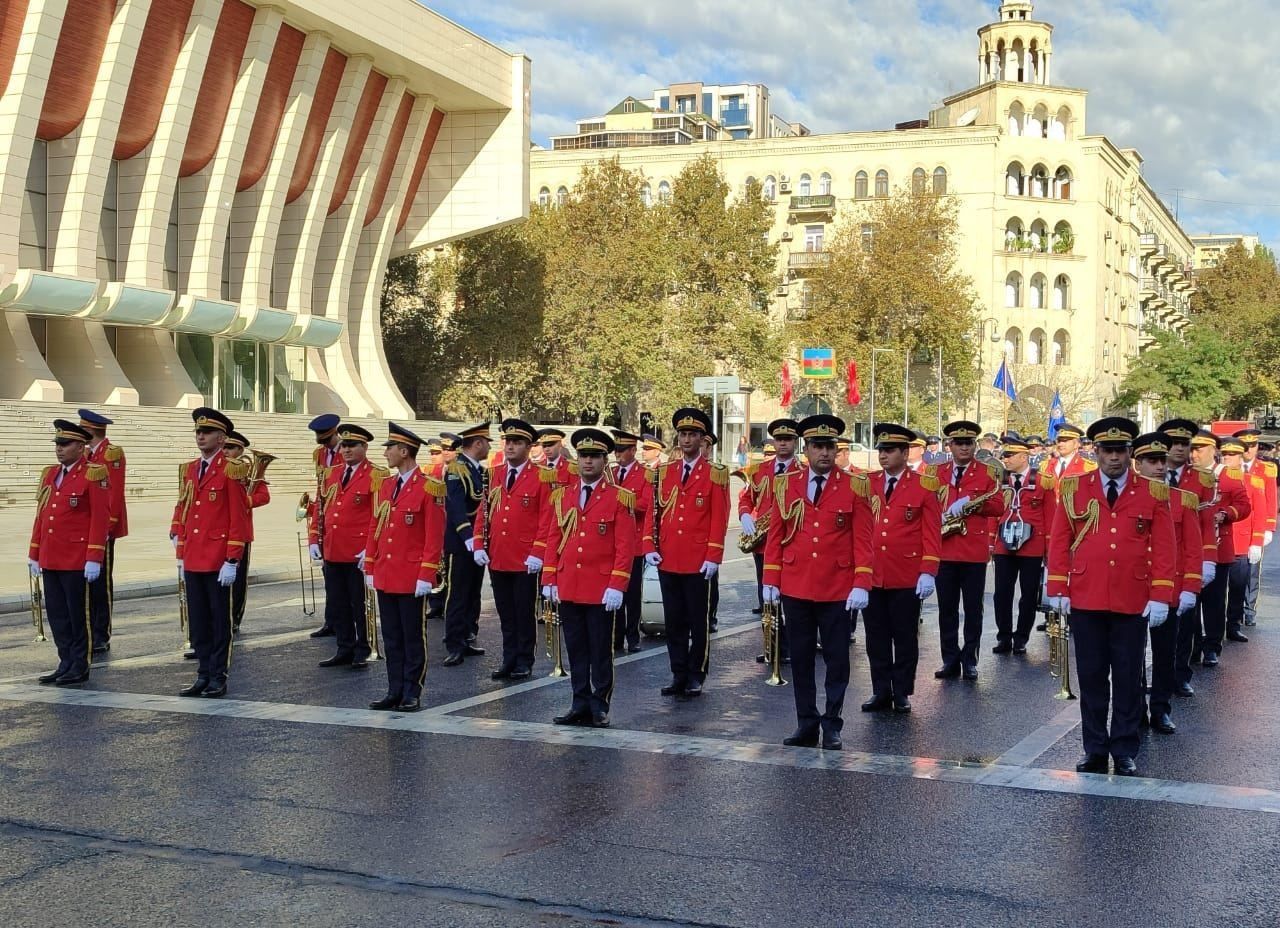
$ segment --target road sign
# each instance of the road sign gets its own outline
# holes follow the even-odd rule
[[[801,377],[809,379],[832,379],[836,376],[835,369],[834,348],[804,348],[802,352]]]
[[[740,379],[736,376],[720,376],[716,377],[698,377],[693,380],[693,392],[697,395],[706,395],[713,396],[731,393],[737,393],[741,391]]]

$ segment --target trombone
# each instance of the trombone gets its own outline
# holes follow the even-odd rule
[[[367,660],[372,661],[382,660],[378,648],[377,610],[376,593],[366,585],[364,591],[366,633],[370,650]]]
[[[782,644],[781,640],[782,626],[780,606],[766,601],[761,608],[761,621],[765,662],[771,672],[765,683],[770,686],[785,686],[789,682],[781,677],[781,660]]]
[[[44,642],[48,640],[45,633],[42,582],[40,578],[35,576],[30,576],[30,609],[32,625],[36,633],[35,642]]]
[[[314,562],[309,557],[307,540],[300,527],[296,533],[298,542],[299,576],[303,615],[308,617],[315,616],[317,609]],[[301,523],[307,520],[312,503],[310,492],[304,492],[299,499],[295,514],[295,521]],[[308,609],[308,567],[309,569],[310,595],[310,605]],[[366,603],[366,614],[369,607]]]
[[[550,599],[539,596],[539,611],[545,626],[546,653],[548,658],[554,659],[554,665],[548,676],[553,678],[567,676],[563,662],[563,653],[561,633],[561,624],[557,606]]]

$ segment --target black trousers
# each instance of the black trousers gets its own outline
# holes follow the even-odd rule
[[[1262,563],[1249,565],[1249,578],[1246,587],[1245,598],[1243,606],[1243,617],[1246,624],[1256,624],[1257,606],[1259,594],[1260,574]]]
[[[876,696],[904,697],[913,694],[918,661],[918,637],[921,603],[913,588],[893,589],[880,589],[870,590],[868,607],[863,611],[865,646],[871,673],[873,692]]]
[[[942,561],[936,579],[938,602],[941,655],[944,666],[953,666],[957,664],[976,665],[983,623],[983,599],[987,564],[952,561]],[[959,640],[960,620],[960,607],[963,600],[964,615],[963,647]]]
[[[88,671],[90,664],[89,642],[90,638],[90,619],[87,602],[87,584],[82,570],[47,570],[42,570],[45,612],[59,658],[57,673],[77,676]]]
[[[1168,618],[1159,627],[1149,628],[1152,656],[1152,665],[1148,701],[1151,715],[1172,711],[1172,694],[1177,680],[1176,667],[1176,657],[1180,625],[1182,621],[1193,622],[1193,612],[1182,616],[1176,615],[1176,603],[1170,608]]]
[[[98,579],[89,585],[90,616],[93,646],[101,646],[109,644],[112,632],[113,582],[115,539],[108,538],[101,573]]]
[[[559,612],[569,664],[573,696],[571,711],[608,714],[614,683],[613,649],[614,615],[606,611],[603,605],[560,602]]]
[[[335,634],[336,656],[358,660],[366,660],[371,652],[365,613],[365,576],[355,562],[341,562],[325,561],[323,570],[326,600],[324,624],[332,628]]]
[[[198,676],[215,681],[225,681],[229,672],[232,642],[231,589],[218,584],[218,571],[201,572],[185,571],[185,578],[188,606],[190,640],[198,662]]]
[[[758,602],[758,609],[763,611],[763,574],[764,556],[762,551],[755,551],[752,555],[755,571],[757,596]]]
[[[535,608],[539,590],[539,575],[521,571],[500,571],[489,569],[489,577],[502,632],[502,658],[501,669],[508,672],[514,669],[531,670],[535,660],[536,624]]]
[[[720,595],[719,586],[719,572],[708,581],[709,588],[708,609],[708,616],[709,624],[713,626],[718,624],[718,608]]]
[[[658,570],[662,596],[666,639],[671,671],[675,684],[682,686],[694,681],[705,682],[709,663],[709,622],[710,584],[700,573],[685,574]]]
[[[993,599],[998,643],[1009,643],[1025,648],[1034,625],[1043,563],[1042,557],[999,554],[994,556],[994,588]],[[1017,622],[1015,627],[1013,619],[1013,606],[1015,587],[1018,594]]]
[[[1252,565],[1250,565],[1246,556],[1237,556],[1230,566],[1228,573],[1228,584],[1225,615],[1227,630],[1238,632],[1246,616],[1252,571]]]
[[[445,635],[444,641],[446,653],[461,653],[469,640],[475,638],[478,632],[481,592],[485,569],[475,563],[472,554],[463,552],[449,556],[444,609]]]
[[[640,626],[643,604],[643,588],[645,564],[643,557],[638,556],[633,559],[628,587],[625,594],[623,607],[619,612],[614,630],[614,649],[621,648],[624,643],[634,648],[640,644]]]
[[[1193,651],[1201,647],[1203,638],[1202,621],[1204,591],[1202,590],[1195,609],[1179,617],[1174,659],[1174,680],[1176,685],[1189,684],[1193,677],[1191,658]]]
[[[426,604],[425,597],[419,598],[412,594],[390,593],[378,591],[377,596],[383,639],[384,654],[388,677],[387,696],[406,701],[420,698],[426,674],[427,649],[425,616]]]
[[[232,586],[232,597],[231,612],[233,623],[233,630],[239,630],[245,613],[250,559],[252,543],[246,543],[238,567],[235,581]],[[329,591],[326,583],[326,596]],[[326,608],[326,624],[327,622],[327,606]]]
[[[790,643],[793,692],[799,729],[812,733],[819,728],[838,733],[842,728],[842,711],[850,676],[850,662],[848,642],[850,634],[850,615],[843,602],[820,602],[784,596],[782,602],[788,618],[786,633]],[[823,644],[825,707],[820,715],[816,705],[816,654],[819,639]]]
[[[1205,653],[1211,652],[1217,654],[1221,652],[1227,621],[1227,604],[1229,579],[1234,567],[1233,564],[1218,564],[1214,581],[1204,586],[1200,596],[1203,625],[1203,637],[1202,648]]]
[[[1083,746],[1086,753],[1131,758],[1137,755],[1139,748],[1139,726],[1143,702],[1141,689],[1147,622],[1141,615],[1128,615],[1109,612],[1072,609],[1069,619],[1074,648],[1080,700]]]

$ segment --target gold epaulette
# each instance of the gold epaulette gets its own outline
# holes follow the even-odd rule
[[[98,463],[92,463],[87,466],[86,471],[86,479],[92,482],[99,482],[108,480],[108,471],[104,464]]]
[[[449,463],[446,473],[451,474],[460,478],[470,480],[470,473],[465,464],[455,459],[455,460]]]
[[[929,492],[937,493],[942,486],[934,474],[924,473],[919,475],[921,485]]]
[[[1243,482],[1244,474],[1243,470],[1240,468],[1226,467],[1223,472],[1232,479]]]
[[[1079,485],[1079,475],[1063,476],[1058,485],[1058,489],[1060,493],[1069,495],[1077,492]]]
[[[230,479],[237,480],[247,479],[251,470],[248,462],[241,459],[231,460],[229,459],[224,462],[224,472]]]
[[[568,463],[568,469],[569,473],[575,476],[579,476],[579,469],[578,464],[574,461],[570,460]]]
[[[557,481],[557,471],[553,468],[538,465],[539,478],[542,483],[555,484]]]
[[[1200,479],[1202,487],[1206,489],[1213,489],[1216,485],[1216,476],[1212,470],[1203,470],[1197,469]]]
[[[433,477],[428,476],[424,478],[424,487],[426,493],[436,498],[443,498],[446,494],[446,487],[444,481]]]
[[[992,461],[984,462],[987,471],[994,481],[998,483],[1002,482],[1004,474],[1004,468],[996,462]]]
[[[1275,479],[1278,473],[1277,463],[1270,461],[1263,461],[1262,464],[1264,473],[1268,478]]]
[[[1199,498],[1193,493],[1189,491],[1179,489],[1178,492],[1180,495],[1183,508],[1193,510],[1197,510],[1199,505]]]
[[[622,505],[630,511],[634,512],[636,500],[634,491],[625,488],[619,487],[617,491],[618,498]]]
[[[1092,472],[1097,470],[1098,466],[1096,462],[1087,459],[1083,459],[1083,466],[1086,473]]]
[[[121,447],[113,444],[109,444],[104,453],[104,460],[110,463],[116,463],[124,458],[124,453]]]
[[[377,494],[386,478],[390,476],[390,472],[375,468],[371,473],[370,478],[370,487],[372,493]]]
[[[729,468],[723,464],[711,463],[711,480],[714,485],[719,486],[728,486],[729,482]]]
[[[1250,480],[1255,488],[1261,489],[1265,489],[1265,480],[1263,477],[1253,473],[1248,474]]]
[[[1156,480],[1149,478],[1142,478],[1147,481],[1149,490],[1152,496],[1157,500],[1163,502],[1169,502],[1170,498],[1169,487],[1165,481]]]
[[[927,476],[937,479],[938,469],[938,465],[934,464],[922,464],[917,471],[917,474],[922,477]]]
[[[323,446],[317,445],[312,451],[313,462],[318,466],[325,450]]]
[[[1057,481],[1055,476],[1053,474],[1041,471],[1040,478],[1041,476],[1040,485],[1046,489],[1051,491],[1055,489]]]
[[[870,485],[868,476],[865,474],[850,474],[850,487],[855,495],[864,499],[870,498]]]
[[[52,474],[60,468],[60,465],[56,464],[51,464],[42,468],[41,475],[38,487],[42,487],[47,481],[51,474]]]

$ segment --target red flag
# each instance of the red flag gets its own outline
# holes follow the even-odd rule
[[[789,407],[793,399],[793,388],[788,363],[784,361],[781,371],[781,405],[784,407]]]
[[[855,406],[861,402],[861,397],[858,384],[857,366],[855,361],[850,360],[847,366],[847,392],[846,397],[848,405]]]

